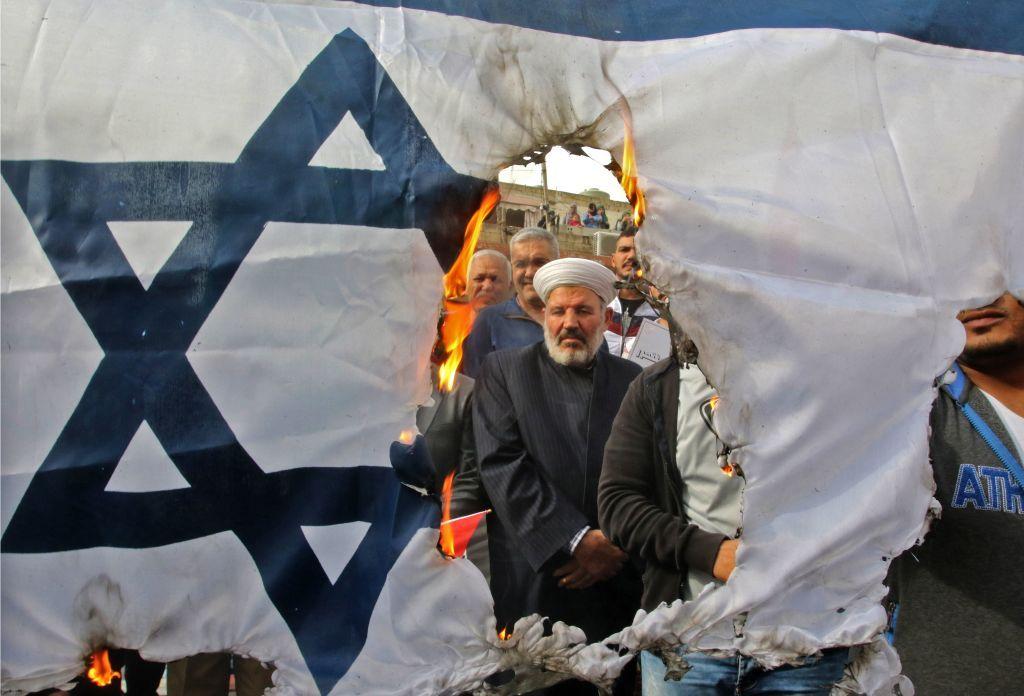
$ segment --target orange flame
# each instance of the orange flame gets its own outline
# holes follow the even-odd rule
[[[638,184],[638,171],[636,162],[635,148],[630,121],[627,117],[625,122],[623,146],[622,171],[620,184],[633,208],[633,222],[638,228],[643,222],[646,215],[646,207],[644,195]]]
[[[440,530],[439,545],[441,550],[444,555],[450,558],[455,558],[455,542],[453,530],[448,523],[451,519],[451,514],[450,510],[454,476],[456,472],[452,471],[445,478],[443,483],[441,495],[442,505],[442,512]]]
[[[465,229],[463,246],[458,257],[444,277],[444,297],[445,315],[441,330],[441,337],[446,356],[444,361],[439,368],[439,390],[450,391],[454,386],[454,380],[463,356],[463,343],[470,331],[475,317],[471,303],[456,301],[465,294],[468,283],[468,275],[470,260],[475,252],[485,219],[501,200],[498,188],[492,188],[486,192],[478,209],[471,218]]]
[[[733,465],[729,464],[730,463],[725,463],[720,467],[723,474],[729,477],[733,476],[735,471]]]
[[[401,431],[399,437],[399,441],[404,444],[409,445],[413,444],[415,439],[416,431],[412,429],[406,429]]]
[[[497,634],[498,638],[503,641],[508,640],[511,636],[511,632],[506,628],[508,627],[503,627]]]
[[[107,686],[111,684],[114,679],[119,679],[122,675],[118,672],[113,670],[110,662],[108,650],[102,649],[92,653],[90,660],[90,666],[87,672],[88,678],[94,683],[99,686]]]

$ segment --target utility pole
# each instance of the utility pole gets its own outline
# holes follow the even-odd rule
[[[543,200],[545,205],[548,205],[548,186],[547,177],[546,160],[546,156],[541,162],[542,183],[543,187]]]

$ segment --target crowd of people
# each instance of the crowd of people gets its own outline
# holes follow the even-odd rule
[[[604,206],[591,201],[586,210],[581,216],[577,204],[571,204],[567,212],[560,217],[548,206],[542,206],[542,213],[539,224],[543,228],[550,230],[555,230],[561,227],[568,227],[602,229],[613,229],[618,232],[635,232],[637,228],[634,222],[632,212],[627,210],[621,213],[619,219],[612,224]]]
[[[727,581],[735,565],[741,530],[742,477],[723,477],[717,457],[721,444],[701,413],[716,394],[697,364],[674,356],[644,369],[627,360],[639,324],[658,316],[629,281],[637,269],[634,229],[620,231],[610,270],[595,261],[560,257],[557,237],[543,228],[526,228],[511,238],[508,257],[492,250],[478,252],[470,265],[469,298],[477,312],[455,391],[436,395],[447,417],[421,425],[428,443],[446,437],[454,456],[436,464],[446,471],[457,470],[452,515],[493,509],[468,554],[489,579],[499,628],[511,630],[517,618],[536,613],[583,628],[590,640],[598,640],[629,624],[636,610],[696,596],[709,583]],[[1014,692],[1020,640],[1024,637],[1020,592],[1024,589],[1012,548],[1020,548],[1024,503],[1020,464],[1024,429],[1024,306],[1008,292],[991,305],[960,313],[968,341],[933,409],[931,445],[938,499],[946,511],[923,546],[894,561],[889,581],[890,630],[919,694]],[[689,669],[680,681],[667,680],[662,658],[644,651],[639,662],[643,693],[671,696],[748,693],[828,693],[849,666],[852,646],[839,643],[797,664],[767,669],[748,656],[718,657],[701,653],[682,653]],[[546,690],[550,694],[596,693],[592,685],[568,681]],[[616,683],[615,693],[634,693],[636,676],[628,668]]]

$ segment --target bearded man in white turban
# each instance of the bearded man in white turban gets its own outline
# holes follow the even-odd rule
[[[544,303],[544,342],[489,354],[483,363],[474,393],[474,430],[480,474],[494,510],[488,521],[492,590],[499,627],[511,627],[517,618],[536,613],[583,628],[589,641],[600,640],[630,623],[639,604],[640,578],[625,554],[598,529],[597,492],[605,444],[614,418],[629,384],[641,368],[603,350],[603,333],[610,317],[607,305],[615,295],[613,272],[596,262],[566,257],[546,264],[535,275],[532,283]],[[557,686],[557,693],[597,693],[587,684]]]

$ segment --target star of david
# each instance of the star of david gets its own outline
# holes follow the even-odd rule
[[[321,692],[326,693],[345,675],[365,642],[370,616],[390,568],[416,529],[436,524],[436,509],[400,484],[393,470],[384,466],[300,469],[265,474],[239,442],[184,354],[269,221],[423,229],[442,267],[448,267],[461,246],[461,231],[487,182],[457,173],[446,163],[368,45],[349,29],[333,37],[268,115],[233,163],[178,161],[97,164],[50,160],[2,161],[2,175],[21,206],[58,278],[105,353],[84,393],[28,487],[0,542],[3,553],[50,553],[99,547],[152,548],[231,530],[253,557],[270,599],[288,625]],[[145,419],[190,488],[138,494],[103,490],[133,436]],[[146,290],[131,268],[106,223],[113,220],[193,220],[187,233]],[[311,159],[346,114],[351,113],[386,166],[384,172],[308,166]],[[357,521],[371,523],[351,561],[332,586],[302,534],[301,525],[329,525]]]

